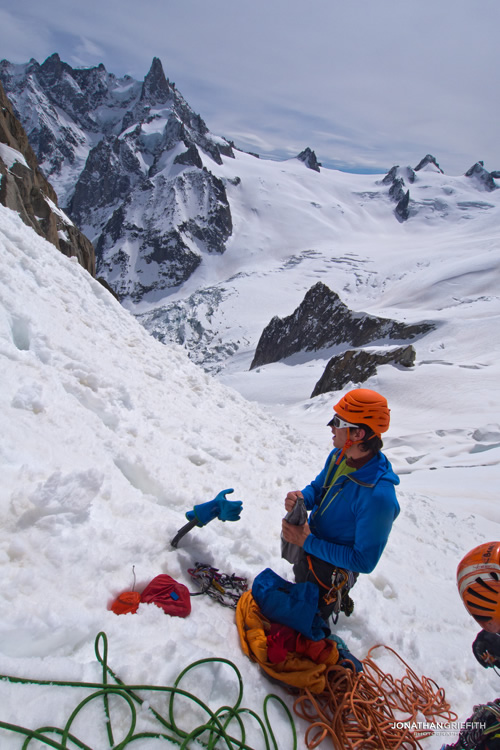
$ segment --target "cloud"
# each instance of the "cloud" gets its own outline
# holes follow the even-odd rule
[[[73,66],[79,66],[84,67],[88,65],[89,58],[93,60],[97,59],[102,60],[105,56],[105,52],[103,48],[92,41],[84,37],[80,37],[79,40],[75,46],[75,50],[71,57],[71,58],[66,61]]]

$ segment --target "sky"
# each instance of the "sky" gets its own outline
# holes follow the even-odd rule
[[[139,9],[133,0],[86,0],[85,4],[71,0],[0,0],[0,58],[19,63],[35,58],[40,63],[55,51],[73,67],[104,64],[109,72],[143,80],[154,56],[161,58],[165,73],[214,133],[232,139],[237,146],[277,160],[294,156],[309,145],[323,165],[350,171],[383,172],[395,164],[415,166],[426,153],[432,153],[447,174],[462,174],[479,159],[491,171],[500,168],[496,125],[500,116],[499,71],[496,58],[500,11],[498,0],[422,0],[402,3],[398,0],[357,0],[348,4],[342,0],[272,0],[213,0],[209,3],[199,0],[144,0]]]

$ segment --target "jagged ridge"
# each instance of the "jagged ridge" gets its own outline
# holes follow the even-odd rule
[[[411,340],[423,335],[435,327],[433,323],[425,322],[415,325],[408,325],[392,320],[350,311],[337,294],[321,282],[317,282],[306,294],[303,301],[291,315],[282,319],[275,316],[261,334],[250,369],[284,359],[301,351],[316,351],[340,344],[346,344],[357,347],[381,340]]]
[[[5,61],[0,62],[0,74],[19,112],[30,119],[28,133],[46,172],[53,179],[68,214],[95,242],[99,272],[112,284],[120,296],[139,300],[144,294],[177,285],[188,278],[199,264],[204,253],[222,253],[232,230],[232,219],[224,185],[203,164],[200,152],[217,164],[222,164],[221,154],[233,156],[231,143],[210,134],[202,118],[192,110],[173,84],[165,76],[160,60],[156,57],[142,84],[127,76],[119,80],[102,66],[76,71],[54,54],[41,65],[32,59],[27,66],[15,66]],[[65,112],[67,122],[62,124],[59,113]]]
[[[24,129],[15,114],[0,82],[0,145],[5,145],[0,150],[0,203],[17,212],[25,223],[54,245],[66,256],[77,258],[79,262],[91,275],[95,275],[95,259],[94,248],[90,242],[58,207],[56,193],[41,171]]]

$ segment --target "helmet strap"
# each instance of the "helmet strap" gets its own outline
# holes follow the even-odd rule
[[[352,446],[363,442],[365,438],[358,440],[354,441],[350,439],[350,428],[347,428],[347,439],[335,463],[337,466],[341,461],[346,451]]]

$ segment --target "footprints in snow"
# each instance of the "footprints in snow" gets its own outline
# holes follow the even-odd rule
[[[53,533],[58,527],[73,526],[84,522],[88,519],[92,502],[99,492],[103,482],[103,475],[97,471],[92,469],[87,471],[71,472],[67,474],[57,471],[50,475],[47,480],[40,484],[29,498],[23,493],[12,499],[11,506],[14,513],[18,518],[17,525],[19,529],[24,529],[34,525],[42,525]]]
[[[16,317],[12,319],[11,325],[12,339],[14,344],[19,351],[27,351],[30,349],[31,337],[31,331],[29,321],[20,317]]]

